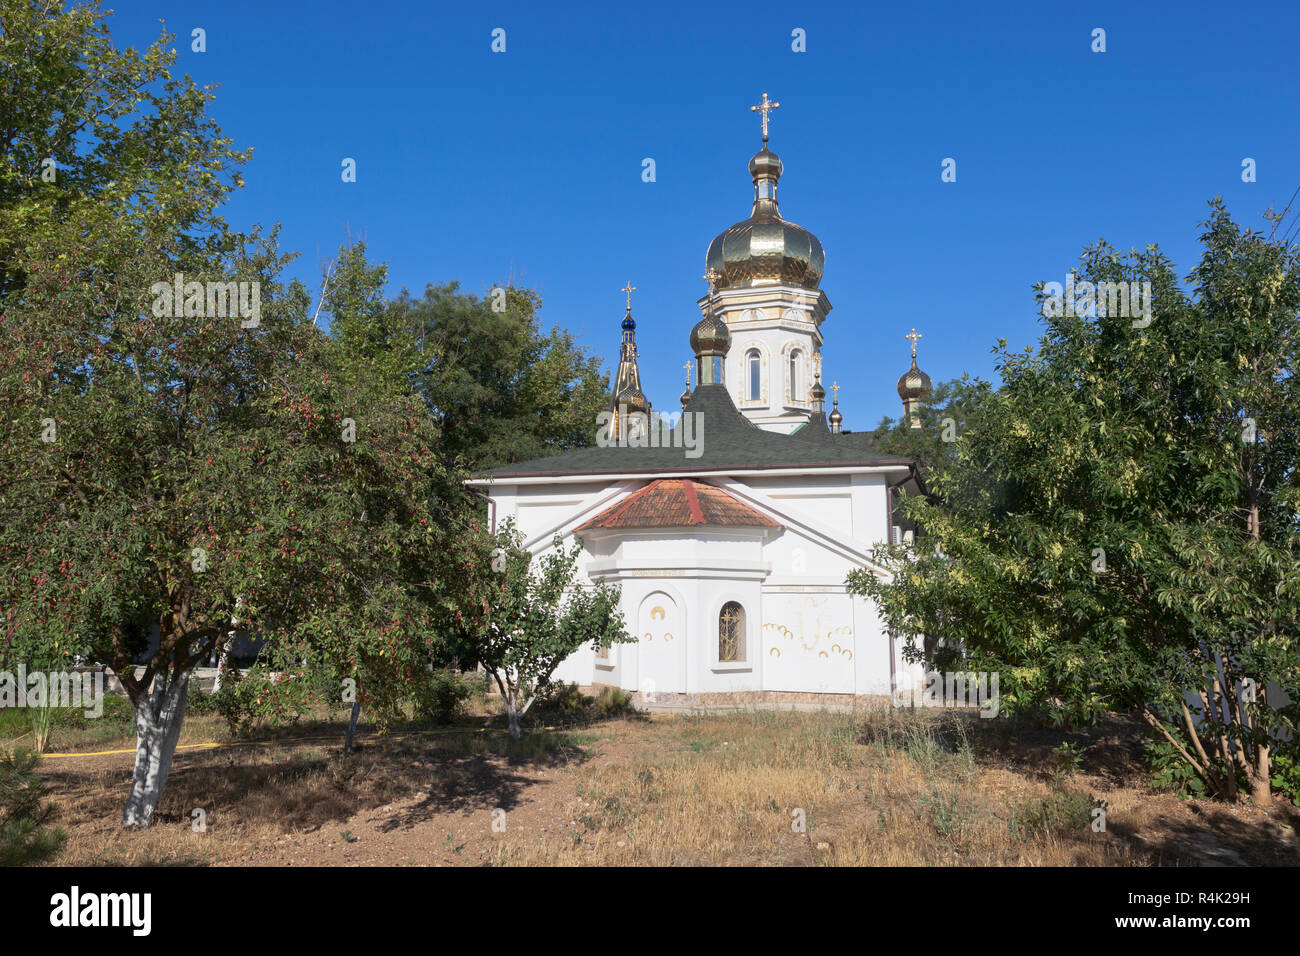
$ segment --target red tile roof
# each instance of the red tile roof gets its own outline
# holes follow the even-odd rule
[[[720,488],[694,479],[659,479],[654,480],[577,528],[579,532],[596,528],[640,528],[685,527],[701,525],[755,527],[782,527],[778,523],[763,515]]]

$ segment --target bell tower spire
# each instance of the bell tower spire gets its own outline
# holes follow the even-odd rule
[[[642,389],[637,361],[638,355],[635,338],[636,324],[631,312],[631,293],[637,289],[629,281],[622,290],[627,296],[626,312],[621,324],[622,336],[619,361],[613,391],[613,427],[612,434],[620,436],[625,434],[635,415],[645,415],[648,422],[651,406]]]

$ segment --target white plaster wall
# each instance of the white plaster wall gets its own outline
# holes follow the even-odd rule
[[[608,661],[602,661],[586,646],[559,665],[555,679],[583,684],[599,682],[645,692],[647,680],[661,693],[710,693],[758,690],[872,694],[890,692],[889,640],[869,601],[848,595],[843,585],[849,570],[862,566],[864,553],[889,534],[885,477],[876,475],[812,475],[707,479],[781,522],[782,530],[699,528],[657,533],[585,534],[579,568],[585,579],[597,574],[620,584],[626,626],[639,642],[612,647]],[[557,528],[568,545],[574,528],[644,484],[645,478],[622,481],[490,488],[499,521],[513,514],[536,556],[547,554]],[[655,591],[673,600],[681,633],[672,633],[672,654],[681,653],[681,668],[665,667],[664,642],[646,638],[641,605]],[[718,614],[727,600],[736,600],[746,609],[746,661],[736,664],[717,661]],[[894,666],[904,675],[900,648]]]

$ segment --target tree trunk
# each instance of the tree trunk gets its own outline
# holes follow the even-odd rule
[[[151,689],[134,702],[137,737],[136,759],[131,786],[122,821],[123,827],[149,827],[165,786],[184,717],[190,671],[186,670],[167,685],[167,673],[155,676]]]
[[[349,754],[352,752],[356,729],[358,722],[361,705],[359,697],[353,702],[345,742],[345,754]]]
[[[219,692],[221,688],[223,674],[226,668],[229,651],[229,641],[222,646],[217,662],[217,672],[212,693],[215,694]],[[230,636],[233,641],[234,632],[231,632]]]
[[[517,740],[521,739],[520,717],[517,705],[517,697],[512,689],[506,698],[506,703],[509,728],[509,733],[512,739]]]

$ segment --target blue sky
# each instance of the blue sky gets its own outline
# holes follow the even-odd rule
[[[1186,275],[1198,253],[1197,228],[1211,195],[1222,194],[1239,222],[1261,229],[1264,209],[1284,206],[1300,182],[1296,39],[1300,6],[1293,3],[888,4],[770,3],[544,4],[205,0],[109,0],[116,43],[143,46],[157,35],[161,18],[176,35],[180,69],[202,83],[221,83],[212,112],[238,146],[256,149],[227,217],[236,227],[282,222],[284,246],[302,253],[295,272],[315,288],[320,267],[350,231],[391,267],[391,291],[454,279],[478,293],[511,276],[543,295],[542,322],[570,328],[612,368],[616,360],[625,281],[632,280],[643,381],[656,406],[675,411],[710,238],[749,213],[753,190],[745,165],[761,144],[758,120],[748,109],[766,91],[783,105],[772,117],[771,147],[782,156],[781,213],[820,236],[828,257],[822,286],[834,307],[824,326],[824,379],[838,381],[846,428],[864,429],[899,411],[894,383],[909,362],[908,328],[921,330],[920,365],[937,381],[968,372],[990,378],[998,336],[1020,348],[1038,339],[1033,283],[1064,278],[1085,244],[1102,237],[1123,248],[1158,243]],[[190,51],[190,30],[206,29],[207,53]],[[357,160],[357,182],[340,181],[343,157]],[[941,183],[941,161],[957,160],[957,182]],[[491,52],[491,32],[506,29],[506,53]],[[793,29],[806,30],[807,53],[791,51]],[[1090,51],[1096,27],[1106,29],[1106,53]],[[1257,162],[1257,182],[1242,183],[1241,162]],[[640,178],[645,157],[656,162],[656,182]]]

